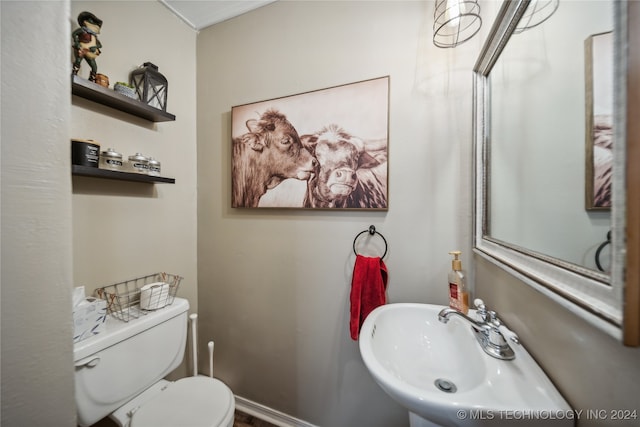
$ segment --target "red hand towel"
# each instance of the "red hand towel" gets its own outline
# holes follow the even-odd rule
[[[377,307],[386,303],[386,291],[388,271],[385,265],[381,258],[377,257],[365,257],[357,254],[354,267],[350,299],[351,305],[350,314],[350,332],[352,340],[357,340],[359,335],[360,329],[368,314]]]

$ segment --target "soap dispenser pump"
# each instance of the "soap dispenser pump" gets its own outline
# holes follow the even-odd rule
[[[466,284],[466,276],[462,268],[462,263],[460,259],[461,251],[452,251],[448,253],[453,256],[452,265],[452,269],[449,273],[448,277],[449,285],[449,306],[465,314],[468,314],[469,302],[469,296]]]

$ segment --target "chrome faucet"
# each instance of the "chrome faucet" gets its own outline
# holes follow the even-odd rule
[[[515,333],[507,328],[497,316],[496,312],[487,310],[482,300],[477,299],[473,302],[477,309],[476,314],[477,320],[473,319],[465,314],[454,309],[448,308],[442,309],[438,315],[438,321],[446,324],[453,316],[460,317],[470,323],[473,331],[482,349],[491,356],[503,360],[511,360],[515,358],[515,354],[513,350],[506,341],[509,340],[515,344],[519,345],[519,338]]]

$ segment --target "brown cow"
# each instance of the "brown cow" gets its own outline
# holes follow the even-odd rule
[[[315,173],[308,181],[304,203],[304,207],[325,208],[387,208],[386,154],[375,157],[365,151],[365,147],[372,144],[351,135],[336,125],[331,125],[312,135],[303,135],[301,139],[303,144],[318,159],[318,166]],[[378,149],[386,145],[386,140],[374,142]]]
[[[259,120],[251,119],[245,122],[249,132],[233,140],[232,169],[232,207],[257,207],[261,196],[269,189],[274,188],[284,180],[290,178],[305,180],[309,179],[315,168],[317,163],[315,159],[302,145],[297,132],[284,115],[275,110],[271,109],[263,113]]]

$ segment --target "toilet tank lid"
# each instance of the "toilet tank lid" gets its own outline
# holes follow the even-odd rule
[[[164,307],[154,311],[150,311],[136,319],[131,319],[128,323],[109,315],[106,321],[105,329],[100,333],[84,340],[74,343],[74,362],[78,363],[79,361],[115,344],[154,326],[188,311],[189,307],[189,303],[186,299],[175,297],[173,304]]]

